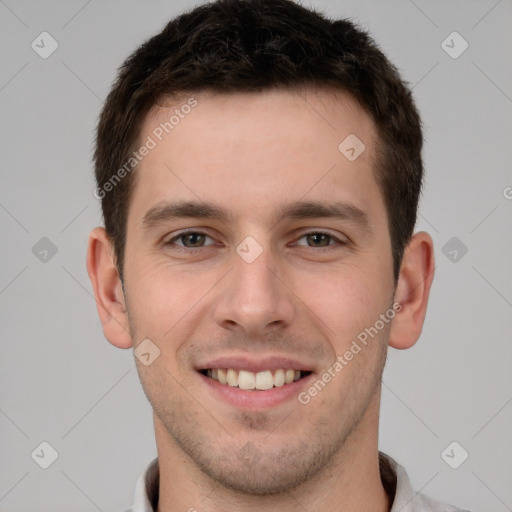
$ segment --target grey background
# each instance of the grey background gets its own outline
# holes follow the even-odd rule
[[[99,203],[93,196],[92,145],[96,120],[118,66],[140,43],[161,29],[172,16],[195,5],[190,1],[28,1],[0,0],[0,131],[1,157],[0,218],[2,233],[0,279],[1,358],[0,369],[0,512],[122,511],[132,503],[135,480],[156,453],[151,412],[138,380],[131,351],[115,349],[103,337],[84,263],[88,230],[101,223]],[[390,350],[383,381],[380,447],[408,470],[415,489],[472,511],[512,511],[512,373],[510,369],[512,358],[512,199],[511,147],[512,65],[510,57],[512,6],[511,0],[420,1],[316,0],[310,4],[337,17],[350,17],[368,29],[411,84],[425,124],[427,180],[417,229],[427,229],[434,237],[437,267],[425,328],[418,345],[407,351]],[[48,59],[42,59],[30,46],[42,31],[48,31],[60,46]],[[440,454],[455,439],[470,455],[458,469],[450,468]],[[56,462],[44,471],[30,456],[44,440],[59,452]],[[452,31],[460,32],[470,47],[455,60],[440,45]],[[467,253],[454,263],[441,250],[453,236],[467,247]],[[45,236],[56,246],[57,253],[43,262],[31,250]]]

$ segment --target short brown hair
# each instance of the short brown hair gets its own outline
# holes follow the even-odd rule
[[[421,121],[408,87],[368,33],[347,19],[331,20],[316,11],[305,8],[290,0],[218,0],[200,6],[171,20],[162,31],[141,45],[124,63],[102,110],[98,126],[94,159],[96,180],[101,199],[105,228],[114,248],[117,267],[122,281],[128,210],[134,182],[134,173],[128,173],[105,192],[105,186],[130,157],[136,146],[144,118],[150,109],[163,97],[176,97],[184,93],[196,93],[206,90],[228,93],[259,91],[274,88],[295,88],[303,86],[330,86],[350,93],[370,116],[376,126],[379,139],[377,148],[376,179],[382,191],[387,211],[393,259],[394,279],[398,278],[403,251],[413,232],[423,177]]]

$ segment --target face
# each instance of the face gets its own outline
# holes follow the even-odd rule
[[[376,133],[372,121],[348,95],[325,90],[300,92],[275,91],[262,93],[222,95],[205,92],[194,96],[198,104],[166,133],[158,129],[187,98],[168,107],[155,107],[144,120],[140,141],[151,137],[157,144],[140,163],[129,210],[125,259],[125,299],[134,347],[147,338],[160,349],[160,356],[148,367],[135,359],[143,388],[155,412],[157,443],[168,443],[183,453],[185,459],[212,479],[236,490],[266,495],[291,489],[326,467],[335,465],[356,435],[360,444],[376,438],[380,381],[385,360],[394,289],[390,240],[383,198],[374,177]],[[364,144],[364,151],[355,159],[360,148],[353,137],[338,147],[352,133]]]

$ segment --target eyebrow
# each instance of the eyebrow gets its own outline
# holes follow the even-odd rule
[[[283,205],[277,209],[273,219],[275,225],[285,219],[301,220],[319,218],[333,218],[350,222],[369,232],[370,226],[367,214],[357,206],[344,202],[297,201]],[[176,202],[166,202],[158,203],[146,211],[142,220],[143,229],[150,229],[172,220],[186,218],[218,220],[226,224],[233,219],[233,215],[227,210],[214,204],[197,201],[180,201]]]

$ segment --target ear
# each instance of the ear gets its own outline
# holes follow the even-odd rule
[[[401,308],[394,317],[391,327],[389,341],[390,346],[397,349],[406,349],[412,347],[420,336],[425,318],[429,294],[434,275],[434,263],[433,240],[427,232],[418,232],[413,236],[405,249],[401,265],[400,272],[393,302],[400,304]]]
[[[111,344],[119,348],[127,349],[132,347],[132,341],[129,331],[128,319],[122,285],[114,260],[114,252],[109,239],[104,228],[99,227],[92,230],[89,236],[87,255],[87,271],[93,287],[99,317],[103,327],[104,335]]]

